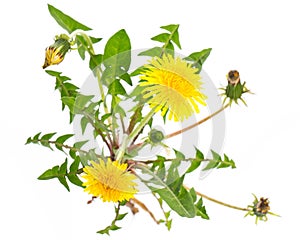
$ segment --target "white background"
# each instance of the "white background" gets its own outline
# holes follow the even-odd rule
[[[299,239],[299,193],[299,103],[299,67],[300,45],[299,28],[300,16],[297,1],[139,1],[40,1],[1,1],[1,33],[0,43],[1,53],[1,158],[0,239],[8,239],[132,239],[178,239],[183,237],[193,239],[216,239],[221,237],[227,239]],[[24,146],[26,138],[40,131],[46,133],[56,131],[62,134],[72,132],[66,112],[61,112],[58,94],[54,90],[54,82],[42,69],[45,47],[52,43],[52,38],[63,31],[50,16],[47,9],[47,2],[94,29],[93,36],[104,38],[101,47],[111,35],[124,27],[131,38],[133,48],[152,47],[150,37],[160,33],[160,26],[175,23],[179,23],[183,54],[211,47],[213,51],[205,64],[205,69],[216,85],[225,84],[225,74],[231,69],[239,69],[242,79],[255,94],[246,97],[248,107],[236,106],[226,110],[226,139],[222,150],[236,161],[237,170],[216,170],[203,180],[194,181],[195,188],[206,194],[229,203],[245,207],[253,201],[251,193],[270,198],[271,209],[283,216],[279,218],[270,216],[267,223],[254,224],[254,218],[243,218],[244,213],[204,201],[211,221],[199,219],[183,219],[173,214],[173,228],[169,233],[164,226],[158,226],[142,211],[134,217],[129,214],[122,230],[111,234],[111,238],[94,233],[108,224],[112,217],[112,205],[97,201],[91,205],[86,204],[89,196],[73,186],[70,194],[54,180],[42,182],[36,179],[43,171],[63,161],[64,155],[35,145]],[[63,70],[65,75],[72,76],[78,85],[85,80],[89,73],[86,65],[79,69],[80,59],[74,55],[67,57],[61,65],[50,68],[58,71]],[[160,212],[150,195],[138,196],[161,218]]]

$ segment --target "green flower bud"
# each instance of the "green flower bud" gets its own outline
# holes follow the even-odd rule
[[[149,134],[149,138],[150,142],[154,143],[155,144],[159,143],[164,139],[164,135],[161,131],[154,129],[152,129]]]
[[[226,88],[222,88],[222,89],[224,92],[222,95],[226,96],[223,102],[224,104],[226,100],[229,99],[229,104],[231,105],[234,100],[235,103],[239,103],[236,101],[240,100],[246,105],[247,105],[245,101],[243,100],[242,95],[247,92],[251,92],[246,88],[245,84],[247,83],[241,83],[239,72],[235,70],[231,70],[227,75],[228,84]]]
[[[71,46],[70,42],[69,41],[69,37],[63,34],[61,35],[56,37],[54,44],[53,44],[46,48],[45,57],[45,63],[44,61],[43,69],[44,69],[49,66],[52,65],[58,64],[62,62],[66,53],[70,50]]]

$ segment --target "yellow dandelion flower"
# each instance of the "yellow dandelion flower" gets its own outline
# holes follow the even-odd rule
[[[136,176],[127,171],[127,164],[122,164],[117,161],[112,162],[109,158],[106,162],[101,159],[100,158],[99,163],[95,162],[91,162],[91,166],[87,166],[83,169],[86,174],[82,176],[87,181],[82,184],[86,187],[84,191],[89,193],[96,197],[100,197],[104,202],[108,201],[117,202],[131,199],[137,191],[136,187],[138,183],[134,182],[137,179]]]
[[[168,112],[168,120],[174,119],[174,121],[182,121],[191,116],[194,112],[199,113],[200,111],[198,104],[206,105],[205,101],[206,97],[200,90],[202,84],[200,76],[198,73],[198,69],[193,67],[190,63],[178,57],[175,59],[170,55],[164,55],[161,57],[155,57],[150,60],[150,64],[145,65],[145,69],[141,78],[142,82],[140,84],[141,86],[145,86],[144,92],[144,98],[150,98],[148,102],[151,108],[155,108],[157,112],[161,109],[163,117]]]
[[[68,40],[64,38],[58,38],[54,41],[56,42],[50,46],[46,48],[45,57],[45,61],[43,66],[43,70],[44,69],[51,65],[55,65],[61,63],[63,60],[68,50],[70,50],[70,44]]]

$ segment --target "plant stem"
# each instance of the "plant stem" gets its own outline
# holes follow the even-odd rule
[[[249,211],[249,209],[236,206],[228,204],[223,202],[210,197],[204,194],[197,191],[195,191],[197,195],[210,201],[214,202],[223,206],[224,206],[234,209],[244,211]],[[190,188],[186,186],[183,186],[188,190],[190,190]]]
[[[96,75],[98,83],[100,93],[102,101],[103,101],[104,105],[105,112],[108,113],[108,111],[107,107],[105,103],[105,96],[103,86],[101,82],[101,72],[99,68],[97,67],[95,71],[96,71]],[[84,38],[88,45],[88,49],[87,50],[90,55],[91,56],[92,56],[96,55],[94,50],[92,41],[91,41],[90,37],[83,32],[78,32],[77,34],[82,36]]]
[[[196,123],[189,126],[178,131],[172,133],[165,136],[165,139],[167,139],[175,136],[180,134],[193,128],[205,122],[210,119],[224,110],[229,106],[231,105],[229,104],[227,104],[212,114],[201,120]]]
[[[146,205],[137,199],[136,198],[132,198],[131,201],[135,203],[141,207],[144,211],[148,213],[153,220],[158,224],[160,223],[155,217],[153,213],[148,209]]]
[[[121,146],[120,147],[117,152],[116,157],[116,161],[121,161],[129,145],[132,143],[135,138],[149,121],[153,116],[155,113],[155,109],[157,108],[152,108],[150,112],[145,116],[139,124],[129,135],[125,134],[124,135]]]

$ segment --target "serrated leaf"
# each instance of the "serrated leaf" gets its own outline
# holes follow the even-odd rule
[[[179,194],[180,195],[177,195],[173,192],[171,188],[146,166],[138,165],[136,167],[141,169],[144,173],[151,176],[151,182],[147,182],[145,179],[144,182],[151,190],[159,195],[169,206],[172,209],[176,212],[181,216],[183,217],[187,217],[191,218],[195,216],[195,209],[192,197],[191,196],[184,188],[182,188]],[[152,180],[155,184],[159,186],[155,187],[151,185]]]
[[[48,9],[51,15],[61,27],[65,29],[69,34],[76,30],[80,29],[85,31],[92,30],[92,29],[80,23],[74,19],[69,16],[65,14],[61,11],[49,4],[48,5]]]

